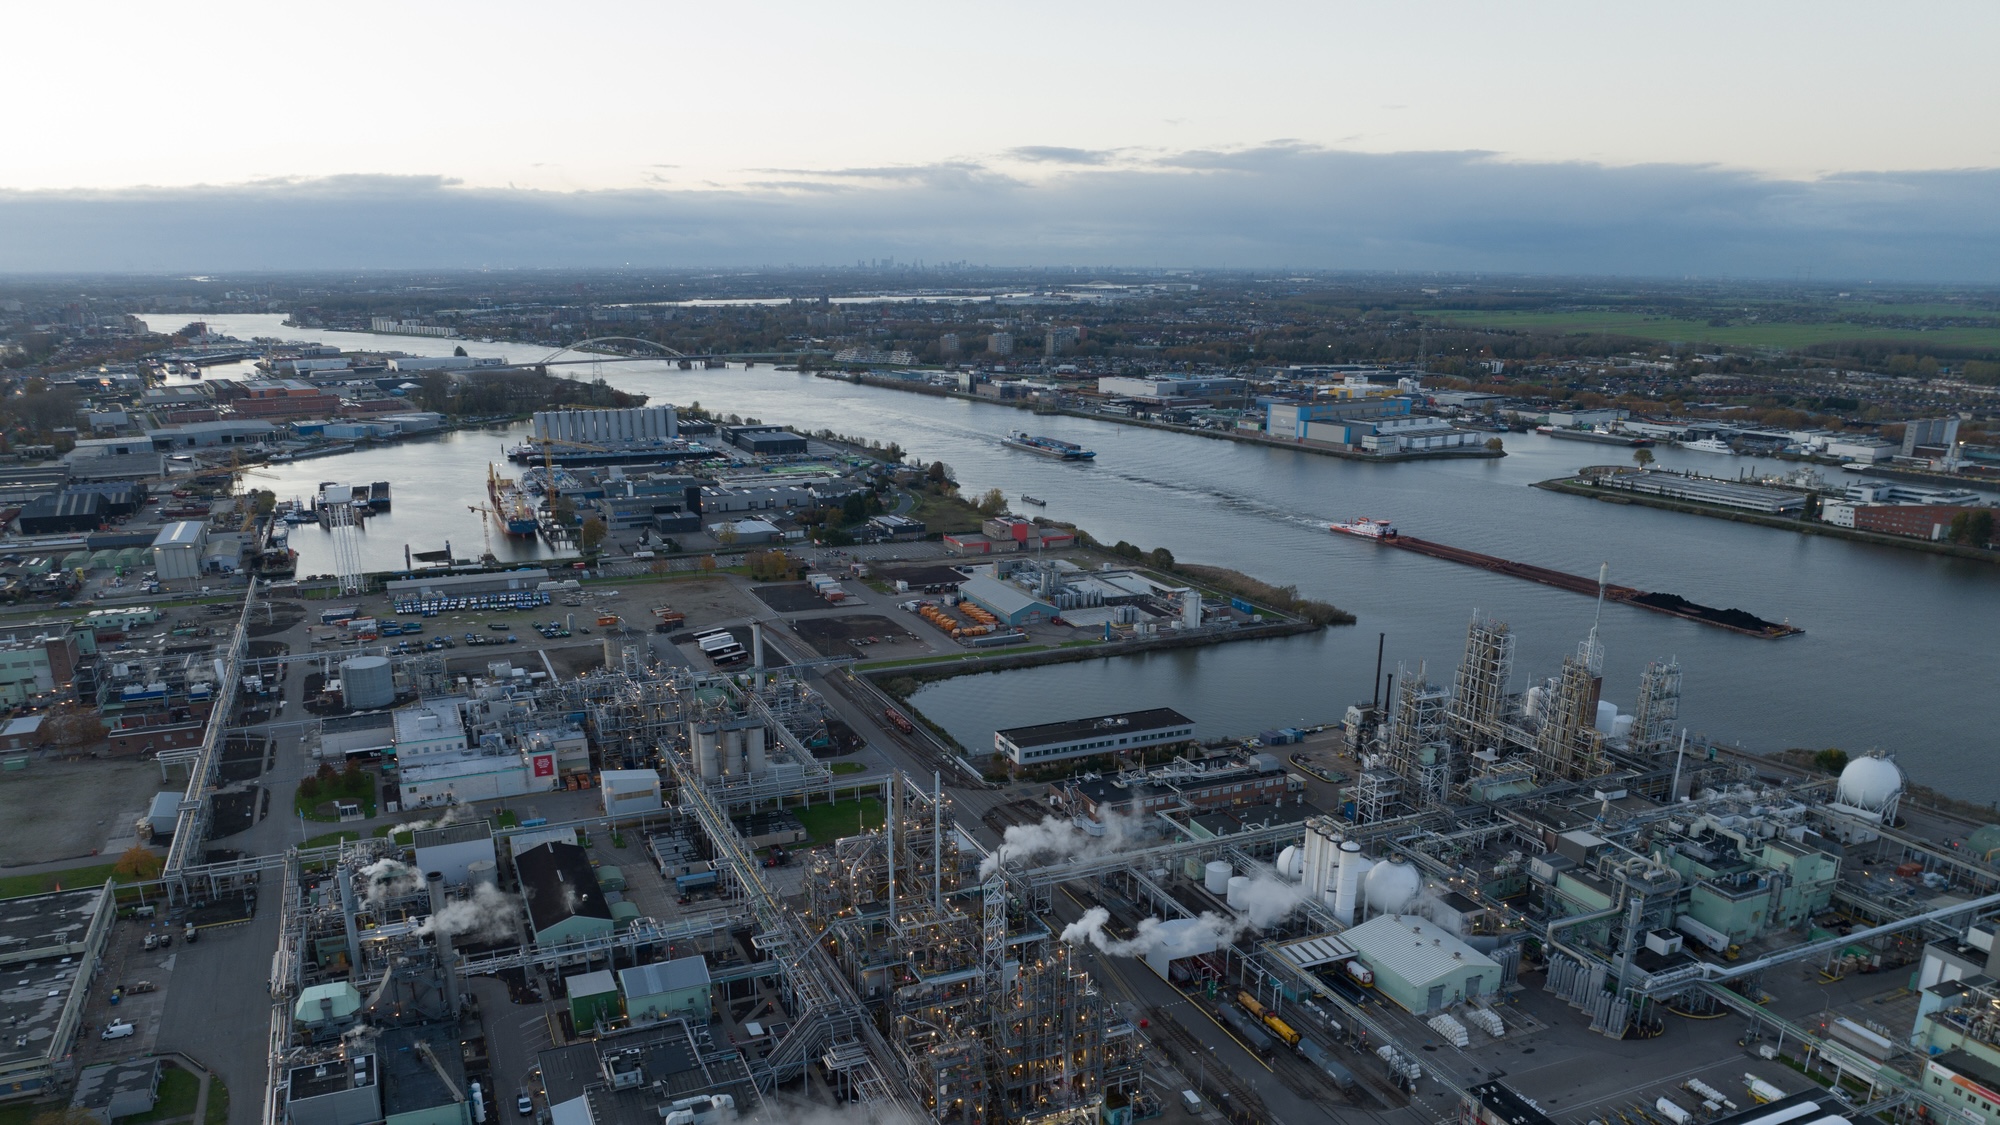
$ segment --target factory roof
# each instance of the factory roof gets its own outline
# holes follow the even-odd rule
[[[660,1106],[701,1093],[732,1093],[741,1111],[756,1106],[756,1094],[740,1052],[716,1050],[705,1027],[697,1030],[681,1019],[670,1019],[594,1041],[543,1051],[538,1055],[544,1088],[555,1122],[564,1120],[562,1107],[583,1098],[588,1107],[588,1120],[597,1125],[660,1125]],[[606,1077],[607,1070],[626,1075],[636,1070],[638,1080],[623,1089],[614,1089]]]
[[[1415,915],[1383,915],[1344,931],[1342,937],[1373,970],[1389,972],[1409,983],[1420,985],[1467,966],[1498,969],[1498,964],[1445,930]]]
[[[1057,611],[1052,604],[1013,584],[985,575],[974,575],[959,586],[961,596],[973,599],[1001,614],[1009,615],[1026,611],[1039,610],[1052,615]]]
[[[64,891],[0,901],[0,965],[74,952],[73,948],[84,941],[103,894],[101,887],[92,886],[87,889]]]
[[[388,1117],[449,1105],[464,1100],[461,1092],[467,1088],[463,1054],[452,1028],[440,1024],[382,1030],[378,1043],[378,1069],[382,1078],[382,1108]]]
[[[610,920],[611,914],[585,850],[574,844],[548,842],[516,854],[515,861],[533,927],[538,933],[552,928],[572,917],[581,917]]]
[[[163,526],[153,543],[153,547],[193,547],[198,545],[206,526],[200,521],[177,521]]]
[[[79,1073],[73,1105],[96,1111],[107,1120],[150,1111],[155,1105],[162,1061],[154,1059],[131,1059],[88,1067]]]
[[[1985,1060],[1962,1049],[1957,1048],[1932,1057],[1931,1061],[1992,1091],[2000,1091],[2000,1069]]]
[[[1751,1125],[1755,1122],[1776,1120],[1801,1125],[1847,1125],[1846,1113],[1852,1109],[1830,1090],[1816,1088],[1806,1092],[1785,1097],[1765,1104],[1749,1106],[1740,1111],[1714,1120],[1709,1125]],[[1800,1106],[1815,1107],[1819,1112],[1796,1112]]]
[[[1193,720],[1170,708],[1153,708],[1144,710],[1004,729],[995,732],[1017,747],[1043,746],[1074,741],[1109,732],[1139,732],[1193,725]]]
[[[693,955],[622,970],[618,974],[624,993],[628,997],[654,995],[707,986],[710,980],[706,959],[700,955]]]
[[[492,827],[485,819],[478,819],[420,829],[414,833],[414,847],[426,848],[474,841],[492,839]]]
[[[1476,1097],[1489,1112],[1512,1125],[1549,1125],[1552,1120],[1511,1089],[1498,1082],[1488,1082],[1469,1088],[1467,1092]]]

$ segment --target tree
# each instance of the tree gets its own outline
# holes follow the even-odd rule
[[[1168,549],[1162,547],[1153,549],[1148,556],[1149,561],[1154,567],[1165,570],[1172,569],[1175,564],[1175,558]]]
[[[43,737],[60,751],[74,753],[96,745],[104,740],[108,732],[104,724],[93,712],[72,708],[66,708],[49,714],[42,728]]]
[[[942,485],[951,479],[949,468],[941,461],[933,461],[925,472],[928,480],[934,484]]]
[[[844,523],[849,524],[857,523],[866,519],[867,515],[866,497],[860,493],[850,493],[843,501],[841,511]]]
[[[130,883],[145,882],[157,878],[164,866],[164,860],[146,847],[136,845],[125,850],[114,865],[114,872],[122,881]]]
[[[982,515],[990,517],[1001,515],[1007,511],[1008,503],[1004,493],[1000,488],[996,487],[990,489],[982,495],[977,504],[978,509]]]
[[[737,542],[739,537],[735,522],[724,522],[718,526],[715,535],[718,544],[725,548],[733,547]]]
[[[1484,445],[1486,449],[1493,452],[1504,452],[1504,443],[1501,438],[1496,436],[1487,440]]]
[[[579,530],[579,543],[585,554],[596,554],[609,531],[602,519],[593,516],[584,520]]]
[[[699,569],[705,573],[710,573],[717,569],[718,565],[718,561],[715,555],[708,554],[701,557],[698,563]]]
[[[553,516],[558,525],[567,527],[574,525],[576,518],[576,507],[574,502],[570,497],[558,495],[551,506]]]
[[[1632,452],[1632,459],[1637,466],[1643,469],[1652,464],[1655,460],[1654,455],[1650,449],[1643,447],[1639,447]]]
[[[1815,753],[1813,760],[1817,767],[1827,774],[1838,775],[1849,762],[1849,755],[1841,748],[1828,748]]]

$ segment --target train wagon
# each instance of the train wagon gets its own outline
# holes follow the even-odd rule
[[[1273,1040],[1255,1020],[1236,1007],[1224,1006],[1221,1010],[1222,1017],[1229,1028],[1243,1043],[1260,1056],[1267,1057],[1272,1053],[1275,1045]]]

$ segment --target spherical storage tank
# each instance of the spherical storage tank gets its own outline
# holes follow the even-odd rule
[[[390,706],[395,700],[394,682],[390,661],[381,656],[358,656],[341,663],[341,675],[344,704],[351,710],[364,710]]]
[[[1885,810],[1903,788],[1903,777],[1898,767],[1885,757],[1869,756],[1851,760],[1840,774],[1836,799],[1841,804],[1876,812]]]
[[[1414,903],[1421,888],[1421,879],[1414,867],[1400,860],[1376,864],[1367,874],[1363,883],[1368,911],[1377,914],[1393,914],[1403,912]]]
[[[1252,882],[1248,876],[1232,876],[1227,880],[1225,901],[1231,908],[1242,909],[1242,896]]]
[[[1227,861],[1209,861],[1204,870],[1204,887],[1211,894],[1221,895],[1227,891],[1229,881],[1234,871]]]
[[[1276,871],[1279,876],[1294,881],[1300,880],[1303,872],[1303,852],[1298,846],[1288,846],[1279,853],[1276,864]]]

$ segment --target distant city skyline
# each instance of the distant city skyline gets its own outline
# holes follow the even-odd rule
[[[207,2],[169,16],[133,5],[86,26],[60,6],[12,13],[9,38],[26,46],[0,75],[0,94],[23,112],[0,172],[0,269],[577,264],[710,265],[961,257],[990,262],[1497,269],[1994,279],[2000,92],[1987,79],[1986,45],[2000,40],[2000,7],[1984,4],[1687,4],[1650,8],[1580,4],[1018,4],[999,10],[923,4],[704,6],[610,3],[563,13],[505,0],[496,4],[346,5],[338,11]],[[260,222],[274,229],[255,246],[232,246]],[[406,228],[417,237],[377,240],[371,231]],[[305,237],[320,229],[352,231],[328,243]],[[213,219],[223,230],[163,230]]]

